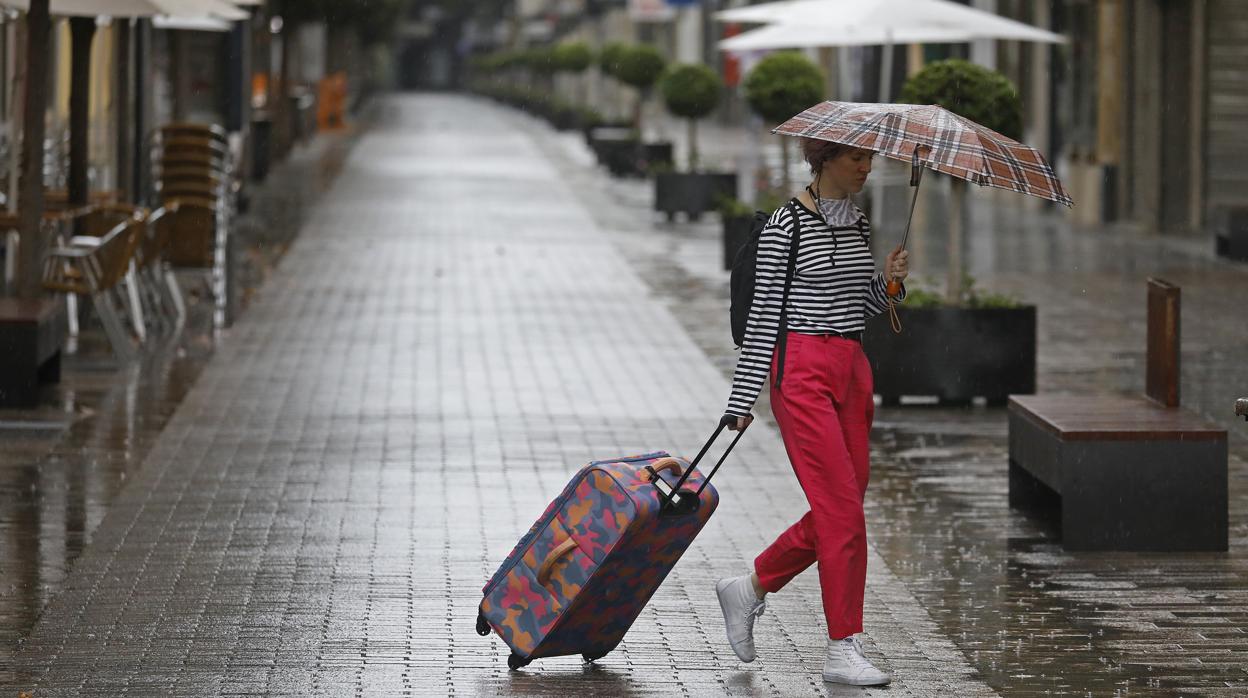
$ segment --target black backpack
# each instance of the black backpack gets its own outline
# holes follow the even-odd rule
[[[762,233],[771,215],[761,210],[755,213],[749,236],[737,253],[732,266],[730,280],[730,316],[733,341],[738,349],[743,346],[748,318],[754,294],[758,245]],[[791,200],[788,204],[794,227],[782,299],[782,307],[777,341],[780,349],[779,366],[775,382],[778,388],[781,379],[787,342],[787,300],[794,272],[801,231],[800,222]]]

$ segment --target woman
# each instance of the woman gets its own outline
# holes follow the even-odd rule
[[[800,224],[798,256],[786,306],[787,343],[781,386],[771,386],[771,405],[791,462],[811,509],[756,558],[753,573],[721,580],[716,586],[732,648],[743,662],[754,661],[753,624],[765,607],[764,595],[780,590],[795,576],[817,561],[829,642],[823,670],[824,681],[862,685],[886,685],[890,678],[867,661],[855,634],[861,632],[866,571],[866,540],[863,501],[869,473],[868,437],[874,412],[872,374],[860,342],[866,319],[888,309],[887,279],[904,280],[908,273],[908,252],[898,249],[888,254],[884,273],[877,274],[869,247],[870,231],[866,218],[848,196],[861,191],[872,168],[872,151],[814,139],[803,139],[801,148],[815,178],[802,194],[775,212],[760,236],[754,296],[726,414],[736,419],[729,427],[743,430],[752,420],[750,412],[769,373],[777,367],[782,295],[796,214]]]

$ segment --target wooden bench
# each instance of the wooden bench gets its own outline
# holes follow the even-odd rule
[[[1184,551],[1225,551],[1228,546],[1228,461],[1227,430],[1179,406],[1179,288],[1150,278],[1146,394],[1142,396],[1112,396],[1053,395],[1011,396],[1009,403],[1009,504],[1017,508],[1059,505],[1064,548],[1073,550]]]
[[[28,407],[37,405],[39,384],[59,381],[61,356],[67,333],[67,316],[64,302],[57,298],[26,299],[0,298],[0,363],[0,406],[13,407]]]

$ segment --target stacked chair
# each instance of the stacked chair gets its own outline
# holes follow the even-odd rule
[[[226,259],[228,236],[236,209],[237,193],[239,189],[234,162],[225,131],[215,125],[176,123],[164,126],[152,135],[151,146],[153,191],[151,200],[159,202],[166,210],[162,224],[167,240],[167,260],[176,268],[207,270],[207,288],[214,301],[214,328],[224,326],[227,278]]]

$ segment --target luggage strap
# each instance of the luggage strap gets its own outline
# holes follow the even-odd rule
[[[666,493],[662,506],[663,509],[672,506],[672,501],[677,495],[680,489],[686,482],[695,468],[731,421],[735,422],[737,418],[730,415],[724,415],[714,432],[672,488],[670,493]],[[744,428],[739,431],[695,493],[695,497],[699,497],[717,471],[744,434]]]

